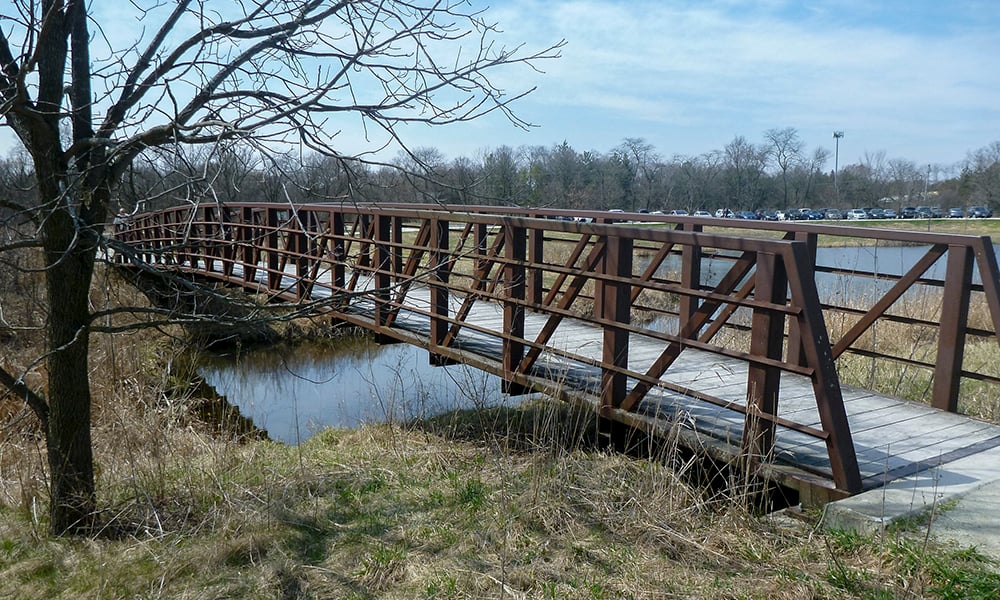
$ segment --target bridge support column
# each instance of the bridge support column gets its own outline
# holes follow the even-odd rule
[[[951,245],[949,248],[938,341],[938,345],[932,396],[932,406],[952,412],[958,411],[958,398],[963,360],[968,319],[974,255],[972,248],[966,245]]]
[[[503,304],[503,340],[502,359],[504,376],[502,384],[503,392],[512,395],[523,395],[531,390],[515,380],[516,371],[525,354],[524,333],[524,325],[525,315],[524,304],[526,288],[525,276],[526,240],[526,229],[506,223],[503,228],[504,241],[503,292],[504,299]]]
[[[602,263],[601,277],[597,282],[595,295],[597,300],[595,311],[605,323],[603,329],[602,367],[600,397],[602,415],[608,409],[618,406],[625,397],[627,388],[627,377],[624,371],[628,368],[629,338],[628,330],[608,323],[630,324],[631,307],[631,285],[626,283],[632,275],[632,266],[633,243],[631,239],[617,236],[608,236],[605,254]]]

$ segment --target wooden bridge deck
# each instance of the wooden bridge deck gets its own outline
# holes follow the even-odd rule
[[[843,395],[865,491],[1000,446],[1000,426],[862,389],[843,386]],[[662,434],[680,431],[689,443],[732,457],[739,456],[745,416],[740,412],[669,389],[654,388],[639,405],[636,416],[648,430]],[[698,393],[708,394],[737,406],[746,406],[748,363],[687,347],[660,379]],[[769,474],[806,494],[829,488],[831,462],[824,441],[779,425],[776,430],[775,453]],[[475,300],[448,358],[502,375],[502,366],[498,358],[502,352],[503,310],[495,303]],[[532,371],[539,386],[596,406],[601,381],[600,368],[545,351]],[[394,321],[391,337],[428,348],[430,321],[426,314],[430,306],[430,289],[415,285],[407,292],[405,303]],[[786,373],[782,375],[778,416],[809,426],[821,426],[812,386],[807,377]],[[548,344],[599,363],[603,345],[601,329],[585,322],[564,320]],[[635,335],[629,346],[629,370],[643,373],[662,351],[665,343]],[[375,330],[375,303],[360,294],[343,315],[348,321]],[[524,338],[531,339],[539,333],[547,317],[529,312],[525,315]],[[449,299],[449,314],[455,314],[464,299],[453,294]],[[330,292],[320,287],[313,292],[313,299],[321,299]],[[238,264],[231,279],[239,281],[242,277]],[[361,282],[358,287],[370,289],[372,284]]]

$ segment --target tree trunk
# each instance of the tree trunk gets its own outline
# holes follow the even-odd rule
[[[47,359],[49,409],[47,444],[50,473],[50,528],[54,535],[85,533],[92,527],[96,505],[90,420],[91,402],[88,373],[89,338],[87,329],[89,310],[89,294],[95,258],[91,233],[76,221],[67,208],[52,211],[45,224],[46,282],[50,308],[47,330],[51,352]]]

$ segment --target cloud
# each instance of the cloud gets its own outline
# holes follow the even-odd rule
[[[816,2],[803,9],[800,2],[748,2],[735,0],[710,2],[629,2],[605,0],[515,1],[498,4],[495,14],[513,34],[529,40],[568,39],[562,60],[545,65],[546,75],[538,78],[539,92],[532,100],[562,111],[582,111],[594,116],[627,112],[636,122],[684,127],[709,124],[752,136],[769,127],[792,126],[803,128],[860,127],[884,139],[911,137],[908,133],[948,114],[954,116],[953,130],[998,129],[1000,114],[994,106],[1000,91],[1000,36],[997,32],[997,7],[961,2],[953,15],[935,3],[909,2],[870,3],[866,2]],[[974,147],[977,140],[966,140],[966,149]],[[967,12],[982,9],[974,19]]]

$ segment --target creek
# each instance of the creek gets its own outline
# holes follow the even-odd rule
[[[348,336],[322,344],[286,345],[256,349],[239,354],[210,354],[202,360],[199,372],[206,382],[259,428],[266,430],[270,439],[296,445],[325,427],[355,428],[363,424],[406,420],[440,414],[452,410],[495,406],[505,402],[498,378],[467,366],[434,367],[429,364],[427,351],[408,344],[378,345],[364,336]]]

